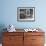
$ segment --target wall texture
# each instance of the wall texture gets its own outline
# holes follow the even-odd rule
[[[22,28],[20,29],[27,28],[33,28],[40,27],[45,29],[46,27],[46,7],[45,3],[46,5],[46,0],[18,0],[20,1],[16,0],[0,0],[0,27],[3,28],[1,27],[6,27],[10,24],[12,24],[17,28]],[[18,22],[17,19],[17,7],[35,7],[35,22]]]

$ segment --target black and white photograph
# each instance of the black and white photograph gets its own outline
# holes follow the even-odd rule
[[[35,7],[18,7],[17,10],[17,20],[20,21],[35,21]]]

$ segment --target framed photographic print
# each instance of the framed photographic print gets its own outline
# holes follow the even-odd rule
[[[23,21],[21,22],[27,21],[32,22],[30,21],[35,21],[35,7],[18,7],[17,10],[17,21]]]

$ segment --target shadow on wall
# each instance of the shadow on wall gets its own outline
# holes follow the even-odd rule
[[[2,36],[4,35],[1,33],[7,31],[3,29],[6,28],[4,24],[0,24],[0,43],[2,43]]]

